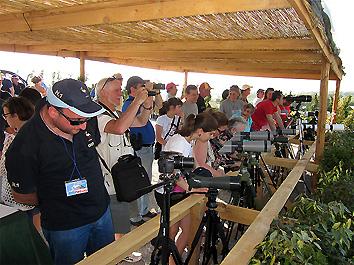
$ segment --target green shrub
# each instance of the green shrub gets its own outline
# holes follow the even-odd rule
[[[292,210],[283,217],[273,223],[270,232],[263,242],[257,248],[257,252],[250,264],[312,264],[321,265],[330,264],[345,265],[352,264],[353,236],[353,226],[351,225],[353,220],[353,214],[341,203],[335,202],[331,202],[327,204],[321,203],[311,199],[302,197],[296,203]]]
[[[352,170],[345,168],[343,161],[340,161],[339,165],[334,167],[331,171],[326,172],[322,171],[320,175],[317,192],[315,196],[321,201],[327,203],[333,201],[339,201],[346,205],[350,211],[354,211],[354,173]]]
[[[343,132],[331,132],[326,135],[326,141],[327,143],[325,147],[323,158],[320,164],[321,171],[327,172],[332,170],[335,166],[339,165],[340,161],[343,161],[343,165],[344,169],[349,169],[353,168],[354,164],[354,133],[348,130]]]

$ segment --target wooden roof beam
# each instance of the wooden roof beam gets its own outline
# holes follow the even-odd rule
[[[0,32],[18,32],[80,26],[141,21],[187,16],[203,15],[244,11],[261,10],[284,8],[291,7],[287,0],[259,0],[255,1],[243,0],[234,1],[226,0],[181,0],[161,1],[156,0],[152,1],[123,1],[121,4],[120,1],[113,1],[109,3],[97,3],[93,4],[94,8],[89,4],[81,5],[81,8],[76,7],[56,8],[48,10],[19,13],[1,16],[0,21]]]
[[[225,40],[207,41],[203,40],[199,41],[175,41],[165,42],[143,43],[125,43],[103,44],[82,44],[64,43],[62,44],[55,42],[49,44],[37,45],[30,45],[28,50],[35,51],[55,51],[62,50],[85,51],[118,51],[122,52],[135,51],[145,52],[152,51],[226,51],[272,50],[318,50],[319,46],[311,39],[265,39],[261,40]]]
[[[301,62],[316,63],[321,64],[322,58],[321,53],[309,51],[149,51],[145,52],[137,51],[108,51],[106,52],[95,51],[91,52],[88,52],[89,56],[96,57],[111,57],[133,59],[148,59],[146,60],[164,58],[164,60],[191,59],[195,60],[204,59],[232,59],[245,62],[259,61],[276,62],[293,62],[297,63]]]
[[[278,78],[304,79],[314,80],[318,80],[320,77],[320,71],[310,70],[261,70],[239,69],[225,69],[210,67],[197,67],[191,68],[180,66],[171,66],[152,64],[133,63],[133,62],[128,63],[112,58],[107,58],[107,61],[118,64],[125,65],[154,69],[159,70],[165,70],[169,71],[182,72],[186,71],[189,72],[193,72],[224,75],[257,77]],[[331,81],[336,79],[335,75],[331,75]],[[105,60],[96,58],[95,60]]]
[[[322,37],[321,33],[319,29],[314,23],[306,6],[304,2],[304,0],[288,0],[289,2],[296,11],[299,16],[302,20],[307,28],[311,33],[321,49],[326,59],[330,64],[331,68],[335,73],[337,75],[338,79],[342,79],[343,73],[344,72],[340,69],[341,65],[339,65],[337,61],[335,56],[332,53],[326,42]]]

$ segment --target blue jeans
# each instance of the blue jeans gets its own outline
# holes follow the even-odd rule
[[[152,166],[154,157],[153,150],[153,146],[150,147],[142,147],[140,150],[136,151],[137,156],[141,158],[142,164],[146,171],[151,182],[152,176]],[[131,221],[137,222],[141,220],[143,215],[147,214],[150,209],[149,206],[149,198],[150,194],[146,194],[137,199],[138,212],[137,216],[131,218]]]
[[[69,265],[77,263],[84,258],[84,254],[86,251],[87,256],[90,255],[98,250],[114,241],[114,232],[110,209],[108,208],[106,212],[96,221],[92,223],[83,226],[68,230],[58,231],[52,231],[43,229],[43,233],[49,244],[51,254],[55,264],[58,265]]]

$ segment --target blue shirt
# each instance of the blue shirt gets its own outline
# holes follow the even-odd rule
[[[137,135],[140,133],[142,136],[142,144],[153,144],[155,141],[155,131],[149,119],[147,123],[145,126],[141,127],[130,127],[130,134],[134,134]],[[134,99],[134,97],[130,96],[129,97],[124,103],[122,108],[122,112],[125,112],[131,103]],[[140,109],[137,114],[137,116],[140,112]]]

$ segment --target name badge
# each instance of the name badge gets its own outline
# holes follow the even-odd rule
[[[68,197],[85,193],[89,192],[88,191],[87,180],[85,179],[76,179],[76,180],[65,182],[65,185],[67,197]]]

